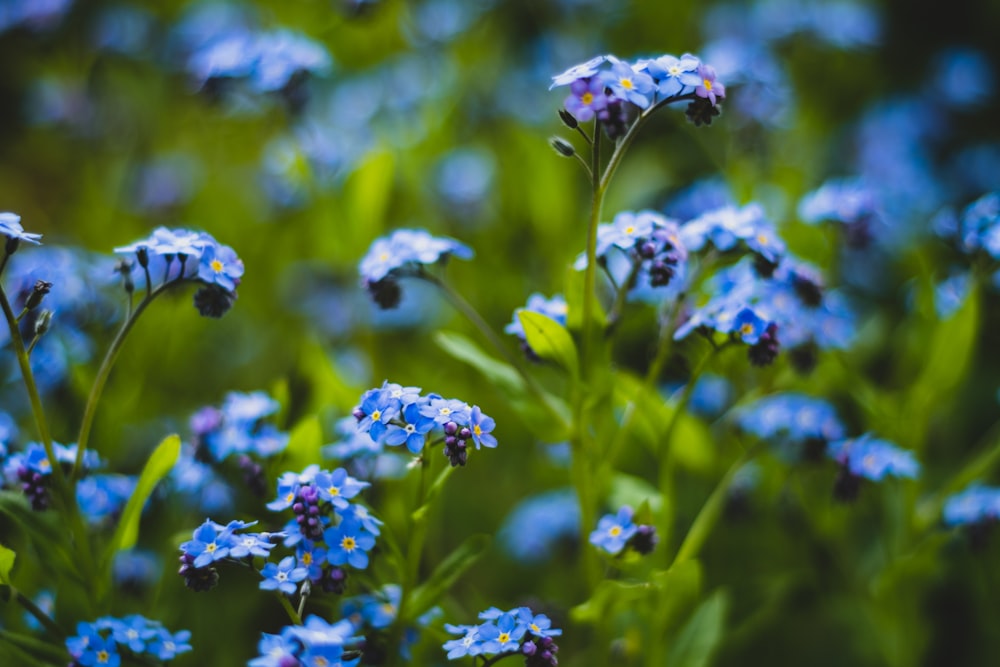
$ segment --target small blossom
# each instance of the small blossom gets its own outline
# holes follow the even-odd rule
[[[590,543],[602,549],[611,554],[617,554],[622,551],[626,543],[636,531],[638,527],[632,522],[633,510],[628,506],[623,506],[616,515],[607,514],[599,520],[597,528],[592,532],[589,539]]]
[[[303,567],[296,567],[295,557],[287,556],[278,563],[267,563],[261,573],[264,579],[259,585],[261,590],[278,590],[288,595],[294,594],[297,588],[296,584],[306,578],[309,574],[307,569]]]
[[[716,105],[718,100],[725,98],[725,85],[716,80],[716,73],[714,68],[709,65],[702,64],[698,66],[697,73],[699,79],[699,83],[695,89],[695,94],[700,97],[709,99],[713,105]]]

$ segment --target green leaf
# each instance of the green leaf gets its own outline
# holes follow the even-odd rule
[[[733,464],[720,481],[697,515],[682,543],[674,560],[675,565],[682,563],[686,560],[697,556],[718,520],[724,508],[728,490],[735,475],[750,457],[749,452]]]
[[[638,477],[622,473],[616,473],[612,479],[609,502],[612,507],[619,507],[626,504],[634,508],[639,508],[644,502],[648,502],[650,509],[655,513],[659,513],[663,506],[663,496],[652,484]]]
[[[724,628],[725,615],[728,604],[728,597],[724,591],[719,589],[710,598],[700,605],[690,620],[681,631],[671,649],[668,663],[669,667],[706,667],[712,654],[721,639]]]
[[[16,556],[14,551],[0,544],[0,584],[12,584],[10,574],[14,564]]]
[[[437,603],[454,584],[488,549],[493,539],[488,534],[472,535],[440,562],[435,570],[425,582],[415,588],[406,609],[406,622],[413,621]]]
[[[435,343],[451,356],[472,366],[482,373],[485,377],[504,391],[509,394],[517,396],[525,394],[525,385],[523,379],[513,367],[488,355],[472,341],[463,335],[455,332],[441,330],[435,333],[434,337]]]
[[[64,536],[57,524],[58,515],[50,512],[40,513],[33,511],[29,506],[23,494],[0,490],[0,513],[6,516],[19,525],[30,538],[39,553],[57,557],[61,568],[81,583],[86,583],[83,579],[75,560],[68,551]]]
[[[298,423],[291,431],[288,444],[285,453],[284,464],[289,469],[299,471],[312,464],[320,461],[323,442],[322,426],[317,415],[310,415]]]
[[[28,657],[31,662],[4,663],[4,664],[61,665],[66,665],[66,652],[62,646],[56,646],[32,636],[14,632],[0,628],[0,637],[9,647],[13,647],[18,651],[21,661]]]
[[[167,437],[155,449],[145,465],[134,490],[124,509],[104,555],[104,565],[109,568],[115,553],[133,548],[137,540],[140,520],[143,508],[155,487],[173,468],[180,454],[181,444],[180,437],[175,434]]]
[[[613,607],[619,605],[632,605],[637,601],[647,598],[651,590],[651,585],[646,583],[627,582],[612,580],[603,580],[596,588],[588,600],[570,609],[570,617],[576,623],[584,623],[597,624],[607,620]]]
[[[539,358],[555,362],[569,372],[572,377],[577,377],[579,372],[579,362],[577,350],[574,342],[567,329],[551,318],[541,313],[521,309],[517,314],[525,333],[527,343]]]
[[[572,266],[567,269],[566,280],[567,326],[570,330],[577,331],[582,330],[583,312],[583,304],[585,288],[585,272],[576,270]],[[606,316],[599,301],[594,299],[593,322],[603,328],[606,323]]]

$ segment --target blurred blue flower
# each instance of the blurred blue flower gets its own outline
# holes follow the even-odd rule
[[[920,472],[920,466],[912,452],[901,449],[886,441],[875,438],[868,433],[857,438],[829,442],[827,450],[828,457],[836,461],[846,468],[852,475],[879,482],[888,475],[899,477],[916,478]]]
[[[962,109],[979,106],[988,100],[994,94],[994,71],[987,56],[974,48],[962,47],[949,49],[937,55],[933,64],[930,79],[931,93],[952,106]]]
[[[964,303],[971,287],[971,277],[965,273],[959,273],[948,278],[935,286],[934,297],[934,305],[938,318],[942,320],[950,318]]]
[[[0,212],[0,235],[4,235],[9,239],[28,242],[36,245],[40,245],[41,234],[25,232],[20,222],[21,218],[19,215],[9,212]]]
[[[945,501],[942,512],[944,523],[949,526],[966,525],[971,525],[1000,520],[1000,489],[977,484],[973,484],[960,492],[949,496]]]

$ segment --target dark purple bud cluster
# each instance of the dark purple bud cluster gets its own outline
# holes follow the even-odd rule
[[[29,501],[33,510],[40,511],[47,509],[50,505],[50,499],[48,489],[47,480],[51,477],[48,475],[43,475],[36,471],[30,469],[29,467],[22,465],[17,470],[17,475],[18,479],[21,483],[22,490]]]
[[[232,307],[237,296],[235,291],[230,291],[218,285],[211,284],[200,287],[194,294],[194,304],[200,315],[217,319],[226,314]]]
[[[698,97],[690,102],[685,112],[688,119],[697,127],[704,125],[710,125],[713,119],[721,114],[721,109],[707,98]]]
[[[559,664],[555,654],[558,652],[558,647],[551,637],[546,636],[544,637],[532,637],[524,642],[521,647],[521,651],[525,656],[525,667],[555,667]]]
[[[686,252],[676,245],[677,236],[667,229],[656,228],[648,239],[641,240],[636,246],[639,257],[644,261],[650,262],[648,268],[651,287],[662,287],[668,285],[676,274],[679,264],[686,259]]]
[[[772,322],[767,327],[765,331],[760,337],[757,343],[748,348],[748,357],[752,365],[757,366],[766,366],[772,364],[778,354],[780,345],[777,336],[777,324]]]
[[[461,466],[465,466],[467,462],[467,441],[472,435],[470,429],[464,426],[460,426],[454,422],[445,422],[444,427],[445,439],[444,454],[449,460],[452,467]]]
[[[626,548],[629,548],[642,555],[650,554],[655,548],[658,542],[658,537],[654,526],[650,525],[638,525],[636,531],[626,544]]]
[[[296,521],[302,534],[305,538],[315,542],[322,541],[324,528],[323,511],[320,502],[320,495],[318,489],[312,485],[303,485],[297,490],[296,501],[291,507],[296,516]]]
[[[374,302],[383,310],[396,308],[399,304],[401,300],[402,292],[398,281],[388,276],[380,280],[366,283],[366,288]]]
[[[626,134],[631,123],[631,115],[635,105],[627,104],[624,100],[618,99],[610,100],[605,108],[598,111],[596,115],[609,139],[616,141]]]
[[[219,576],[217,569],[212,566],[208,566],[199,568],[194,566],[195,556],[184,553],[179,558],[181,565],[177,573],[184,578],[185,586],[196,592],[202,592],[211,590],[218,584]]]

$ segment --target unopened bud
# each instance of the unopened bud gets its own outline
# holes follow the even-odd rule
[[[49,310],[42,310],[35,322],[34,331],[35,337],[39,337],[45,334],[49,330],[53,313]]]
[[[558,113],[561,120],[569,129],[576,129],[579,125],[577,119],[565,109],[560,109]]]
[[[49,293],[53,283],[42,280],[36,280],[34,285],[25,302],[25,308],[29,310],[35,309],[42,301],[45,295]]]
[[[549,141],[552,148],[559,154],[565,157],[573,157],[575,154],[575,149],[569,142],[559,137],[552,137]]]

